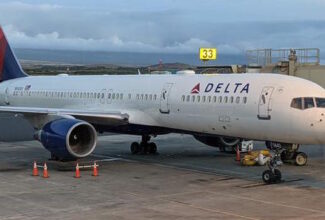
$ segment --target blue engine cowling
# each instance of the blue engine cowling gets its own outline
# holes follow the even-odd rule
[[[62,118],[50,122],[45,125],[38,133],[36,138],[40,141],[47,150],[50,151],[52,155],[61,160],[71,160],[79,158],[85,157],[92,153],[96,146],[97,138],[97,134],[95,128],[90,124],[84,121],[75,119],[70,119]]]

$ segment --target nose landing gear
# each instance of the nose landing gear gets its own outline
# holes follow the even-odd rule
[[[262,174],[262,178],[264,182],[268,184],[277,183],[281,182],[282,178],[282,176],[281,172],[277,167],[282,165],[283,163],[281,160],[281,154],[283,150],[281,144],[271,143],[268,147],[270,150],[274,152],[274,156],[269,160],[267,161],[267,165],[269,169],[264,171]]]
[[[136,142],[133,142],[130,147],[130,150],[132,154],[156,154],[157,152],[157,147],[155,143],[153,142],[149,142],[151,138],[151,136],[147,135],[142,135],[142,139],[140,143]]]

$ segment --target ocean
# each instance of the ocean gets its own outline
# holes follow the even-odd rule
[[[204,65],[202,61],[199,60],[198,54],[177,54],[155,53],[147,53],[125,52],[105,52],[83,51],[55,50],[22,49],[16,48],[14,50],[18,59],[36,61],[43,61],[64,64],[80,64],[85,65],[106,64],[110,64],[124,66],[147,66],[157,64],[161,61],[163,63],[182,63],[192,65]],[[240,55],[220,54],[219,53],[217,61],[209,61],[207,65],[218,65],[241,64],[246,64],[245,54]]]

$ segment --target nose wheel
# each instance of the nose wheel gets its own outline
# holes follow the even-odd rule
[[[277,167],[281,166],[283,163],[281,159],[281,155],[283,150],[282,146],[277,144],[273,144],[268,146],[268,148],[274,152],[274,156],[270,158],[267,162],[268,170],[265,170],[262,174],[262,180],[267,184],[269,184],[278,183],[282,181],[282,176],[281,172]]]
[[[157,145],[153,142],[149,142],[151,138],[149,135],[143,135],[140,143],[136,142],[133,142],[130,147],[130,150],[132,154],[156,154],[157,152]]]

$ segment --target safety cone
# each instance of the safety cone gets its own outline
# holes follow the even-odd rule
[[[78,162],[76,165],[75,176],[73,177],[78,178],[82,177],[80,176],[80,172]]]
[[[241,159],[239,148],[238,144],[236,150],[236,161],[240,161]]]
[[[38,175],[38,170],[36,161],[34,161],[33,165],[33,169],[32,176],[38,176],[39,174]]]
[[[49,178],[47,167],[47,165],[48,164],[44,163],[43,172],[43,178]]]
[[[92,176],[96,176],[94,177],[98,176],[98,174],[97,165],[95,161],[93,167],[93,172]]]

